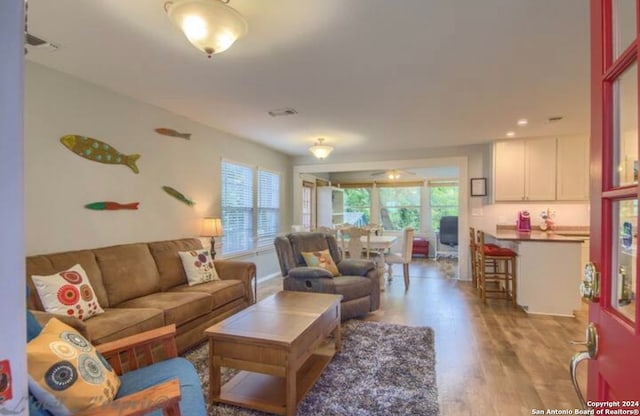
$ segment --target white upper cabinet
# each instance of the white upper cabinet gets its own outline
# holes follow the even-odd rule
[[[586,138],[570,137],[560,138],[542,138],[499,141],[494,144],[494,193],[496,202],[519,201],[527,201],[531,202],[540,201],[571,200],[575,201],[588,199],[588,185],[589,181],[588,170],[588,150]]]
[[[546,138],[544,139],[531,139],[525,140],[525,161],[524,165],[525,171],[525,200],[530,201],[550,201],[556,199],[556,138]]]
[[[576,201],[587,200],[589,196],[589,141],[587,136],[582,137],[577,136],[558,139],[557,166],[557,199],[565,201]]]
[[[521,140],[513,140],[509,141],[496,142],[494,148],[494,180],[495,201],[519,201],[524,200],[525,190],[524,166],[525,152],[525,142]]]

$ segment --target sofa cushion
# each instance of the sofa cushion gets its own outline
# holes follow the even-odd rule
[[[159,292],[130,300],[119,305],[119,307],[128,308],[150,308],[161,309],[164,311],[165,325],[175,324],[178,326],[208,313],[212,310],[212,298],[209,294],[200,292]]]
[[[220,280],[211,257],[211,254],[208,249],[200,249],[196,250],[182,251],[178,253],[183,265],[183,267],[187,276],[188,285],[196,285],[209,282],[213,280]]]
[[[195,286],[183,285],[169,289],[173,292],[184,292],[207,293],[213,298],[212,310],[238,299],[245,297],[245,288],[241,280],[218,280],[201,284]]]
[[[90,282],[84,270],[81,265],[77,264],[69,269],[50,275],[43,276],[37,275],[32,275],[31,278],[33,282],[45,310],[50,313],[75,317],[81,320],[86,320],[92,316],[100,314],[104,312],[97,299]]]
[[[113,401],[120,385],[119,378],[113,369],[86,339],[72,328],[53,318],[42,329],[41,333],[27,344],[28,381],[30,393],[54,415],[65,415]]]
[[[175,286],[187,283],[187,278],[181,261],[178,254],[179,251],[184,251],[202,249],[202,242],[198,239],[192,238],[190,239],[183,239],[154,242],[148,244],[149,249],[155,261],[160,277],[160,286],[163,291]]]
[[[101,270],[110,305],[115,306],[126,301],[160,291],[160,280],[158,270],[147,244],[138,243],[95,249],[94,253]]]
[[[164,320],[164,313],[162,309],[144,308],[135,309],[117,308],[106,309],[104,314],[95,316],[84,322],[92,338],[93,344],[100,344],[161,327],[165,325]]]
[[[76,264],[80,264],[85,271],[100,305],[104,308],[110,306],[106,291],[104,287],[102,273],[99,267],[94,254],[91,250],[74,251],[26,257],[26,271],[28,276],[35,275],[50,275],[70,268]],[[44,310],[35,289],[32,284],[31,279],[27,279],[31,289],[27,304],[29,309]]]
[[[372,293],[372,283],[370,279],[366,277],[356,276],[339,276],[341,277],[333,279],[335,287],[335,293],[343,295],[343,302],[350,300],[368,296]]]
[[[207,416],[201,384],[198,376],[192,364],[186,358],[178,357],[156,363],[152,365],[128,372],[121,376],[122,385],[117,395],[116,399],[124,397],[173,379],[178,378],[180,383],[180,391],[181,395],[180,406],[181,414],[187,416]],[[162,415],[162,411],[158,410],[149,415],[158,416]]]

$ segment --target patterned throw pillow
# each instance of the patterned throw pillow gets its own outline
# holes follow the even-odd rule
[[[105,312],[99,305],[97,298],[84,269],[78,263],[69,269],[49,276],[41,276],[35,275],[31,276],[36,289],[45,310],[50,313],[76,317],[81,320],[85,320],[95,315]]]
[[[81,334],[53,317],[45,326],[39,335],[30,341],[27,346],[28,383],[30,393],[38,400],[38,404],[54,415],[67,415],[112,402],[121,384],[118,376],[109,364]]]
[[[220,280],[215,269],[209,250],[205,249],[198,250],[184,251],[178,253],[181,259],[187,278],[189,286],[191,286],[216,280]]]
[[[340,275],[337,267],[332,258],[328,249],[323,250],[311,252],[303,252],[301,253],[308,267],[320,267],[325,269],[329,271],[334,277]]]

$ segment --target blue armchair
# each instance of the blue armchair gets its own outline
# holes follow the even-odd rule
[[[201,383],[193,365],[187,360],[178,356],[175,341],[175,325],[171,325],[100,345],[95,348],[105,357],[120,377],[121,386],[114,401],[107,405],[91,409],[76,415],[142,415],[146,414],[172,416],[206,416],[206,410]],[[31,313],[27,310],[27,334],[29,342],[39,334],[42,327]],[[30,416],[50,416],[50,412],[30,394],[29,411]]]

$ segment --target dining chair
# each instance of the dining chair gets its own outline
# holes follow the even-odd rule
[[[392,270],[392,264],[403,264],[403,274],[405,286],[405,290],[407,290],[409,286],[409,265],[412,259],[412,255],[414,232],[414,228],[404,228],[402,235],[402,240],[401,247],[399,252],[394,252],[385,255],[385,262],[388,266],[388,271],[389,279],[390,281],[393,275]]]
[[[348,254],[349,258],[354,259],[362,258],[369,259],[370,257],[370,230],[365,228],[353,227],[341,229],[341,239],[344,252]],[[363,243],[361,237],[366,237],[366,241]]]

